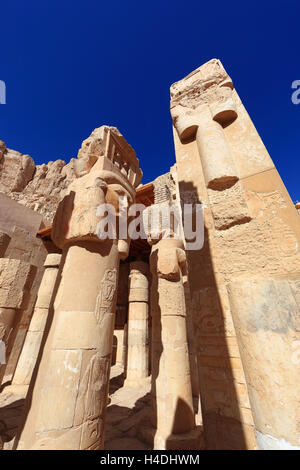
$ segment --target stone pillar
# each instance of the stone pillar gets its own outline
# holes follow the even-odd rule
[[[231,80],[219,60],[213,59],[171,86],[171,107],[180,193],[182,200],[185,193],[194,192],[198,200],[205,204],[205,240],[202,250],[191,252],[188,257],[192,303],[195,311],[195,326],[204,427],[208,449],[250,449],[259,448],[299,446],[296,422],[299,417],[294,394],[297,387],[296,365],[291,363],[292,349],[297,347],[296,328],[291,319],[298,309],[288,292],[287,283],[291,286],[300,276],[300,219],[274,165],[236,91]]]
[[[128,313],[128,348],[126,385],[137,386],[149,376],[149,341],[148,318],[148,299],[149,295],[148,288],[148,264],[142,261],[135,261],[130,263],[129,288],[129,296],[128,300],[129,304]]]
[[[234,322],[246,378],[254,421],[258,446],[262,450],[300,450],[300,436],[299,432],[300,414],[299,398],[300,378],[300,277],[294,280],[253,278],[242,280],[237,279],[229,284],[228,289]]]
[[[196,140],[202,163],[203,171],[207,187],[212,189],[219,190],[225,189],[232,186],[238,179],[237,172],[230,149],[221,124],[213,120],[211,113],[208,108],[202,111],[199,117],[199,123],[196,135]]]
[[[11,237],[7,234],[3,232],[0,232],[0,258],[4,257],[5,253],[11,239]]]
[[[124,377],[126,377],[127,362],[128,352],[128,319],[124,326],[123,343],[122,363],[122,364],[124,368]]]
[[[2,258],[0,261],[0,349],[0,385],[4,376],[6,367],[16,334],[16,327],[19,320],[20,314],[25,305],[31,285],[35,276],[36,270],[31,264],[20,260]]]
[[[104,444],[104,434],[115,318],[116,294],[120,258],[124,259],[128,255],[129,243],[115,237],[118,231],[113,223],[109,237],[105,230],[107,218],[104,214],[108,203],[112,205],[118,218],[120,213],[119,194],[123,195],[129,205],[134,202],[135,190],[142,176],[135,153],[116,128],[103,126],[92,133],[89,139],[83,142],[76,166],[77,179],[71,184],[55,216],[52,232],[53,242],[63,250],[61,280],[54,306],[54,315],[49,329],[35,381],[31,383],[25,406],[23,420],[17,440],[19,449],[102,449]]]
[[[120,263],[119,274],[119,279],[117,297],[116,317],[114,335],[116,339],[116,361],[119,365],[124,367],[124,371],[126,368],[126,361],[125,363],[126,354],[124,357],[125,339],[125,329],[127,321],[128,311],[128,286],[129,266],[129,262]]]
[[[157,429],[154,440],[154,449],[200,449],[200,435],[195,426],[188,346],[187,337],[185,296],[182,278],[186,270],[186,261],[182,240],[168,239],[163,239],[153,246],[150,261],[151,272],[153,276],[151,288],[152,342],[152,411],[153,426]]]
[[[195,341],[193,312],[192,303],[191,301],[189,284],[187,276],[183,276],[183,283],[185,295],[186,309],[187,312],[186,317],[187,335],[189,355],[191,382],[193,401],[195,413],[196,425],[201,426],[203,425],[201,406],[201,401],[199,380],[199,376],[197,356],[196,346]]]
[[[50,308],[56,282],[61,258],[60,254],[52,253],[54,254],[48,254],[44,263],[45,270],[43,276],[39,289],[37,298],[33,314],[25,340],[16,368],[12,383],[14,385],[20,385],[29,386],[40,348]]]

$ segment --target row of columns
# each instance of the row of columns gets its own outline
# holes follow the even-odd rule
[[[56,290],[55,287],[61,258],[61,254],[53,253],[52,254],[48,254],[44,263],[44,272],[39,289],[33,313],[22,350],[17,364],[12,383],[14,385],[29,387],[30,382],[40,349],[45,328],[54,294]]]
[[[64,254],[60,276],[61,280],[55,303],[55,312],[49,338],[44,346],[30,401],[38,404],[37,408],[32,406],[26,411],[24,424],[17,448],[62,448],[101,448],[106,404],[108,390],[112,333],[114,325],[113,313],[109,316],[104,325],[100,304],[97,313],[82,310],[82,306],[99,302],[98,296],[92,300],[92,294],[97,294],[96,281],[105,289],[107,301],[114,302],[117,273],[117,255],[111,257],[109,265],[105,266],[95,245],[93,255],[90,246],[70,246]],[[185,258],[181,242],[169,240],[163,240],[153,247],[151,258],[151,269],[153,277],[151,294],[153,331],[152,343],[152,425],[157,429],[154,446],[158,449],[185,448],[190,445],[196,449],[199,438],[197,433],[191,433],[195,428],[186,322],[186,308],[184,286],[181,271],[177,273],[178,277],[170,279],[161,273],[161,267],[164,262],[177,256]],[[149,375],[149,265],[141,260],[130,263],[129,285],[128,338],[128,352],[126,386],[139,386]],[[31,322],[13,380],[13,385],[29,386],[40,349],[56,286],[61,258],[59,254],[49,254],[44,264],[45,269]],[[95,321],[98,314],[101,325],[106,327],[107,342],[99,341],[99,327]],[[89,266],[89,280],[82,279],[82,268],[85,264]],[[70,385],[80,390],[76,401]],[[63,391],[58,402],[54,397],[61,386]],[[104,275],[99,281],[100,264]],[[81,293],[76,295],[76,286]]]
[[[142,261],[130,262],[129,286],[128,307],[128,325],[127,348],[127,358],[126,385],[133,386],[137,386],[149,376],[149,307],[148,303],[149,297],[149,269],[148,264]]]

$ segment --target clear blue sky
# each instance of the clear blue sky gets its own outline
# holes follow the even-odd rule
[[[1,3],[1,34],[0,79],[7,83],[7,105],[0,105],[0,137],[9,147],[31,155],[37,164],[61,158],[66,161],[76,156],[82,140],[96,127],[105,124],[116,125],[137,152],[144,172],[144,183],[169,170],[174,161],[174,156],[169,109],[169,86],[209,59],[216,57],[222,60],[277,167],[293,199],[300,199],[299,177],[300,129],[300,105],[293,105],[291,99],[291,82],[300,78],[300,1],[198,1],[153,1],[51,0],[11,0]]]

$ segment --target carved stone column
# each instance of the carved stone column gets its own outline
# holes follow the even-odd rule
[[[27,296],[34,278],[36,272],[36,268],[26,262],[19,260],[2,258],[0,261],[0,385],[4,376],[6,367],[15,337],[17,323],[20,318],[20,313],[26,302]]]
[[[200,435],[195,426],[195,420],[193,404],[186,322],[186,309],[184,289],[182,278],[186,270],[186,259],[182,241],[174,239],[163,239],[153,246],[150,261],[151,270],[153,277],[151,288],[152,342],[152,411],[153,425],[157,430],[155,435],[154,444],[154,449],[198,449],[200,445]]]
[[[0,258],[4,257],[5,253],[11,239],[11,237],[7,234],[3,232],[0,232]]]
[[[149,268],[147,263],[140,261],[130,262],[129,289],[129,300],[128,321],[128,351],[126,384],[132,386],[138,386],[141,381],[144,381],[149,374],[149,353],[148,304],[149,291],[148,272]]]
[[[112,203],[119,217],[119,195],[123,195],[130,205],[135,199],[135,189],[142,176],[135,153],[116,128],[103,126],[92,133],[89,139],[84,141],[78,155],[77,178],[70,186],[67,194],[60,205],[54,221],[52,237],[56,245],[63,249],[61,281],[54,305],[54,314],[39,366],[31,398],[29,392],[19,438],[18,448],[33,449],[102,449],[104,444],[104,433],[114,327],[119,261],[128,255],[128,243],[124,240],[105,238],[101,222],[108,220],[103,216],[98,216],[97,208],[103,204]]]
[[[125,332],[126,328],[128,312],[128,289],[129,263],[127,262],[123,263],[120,263],[119,274],[119,279],[117,297],[116,317],[114,334],[115,338],[115,348],[116,363],[124,367],[124,372],[126,368],[127,347],[126,336]]]
[[[295,285],[300,273],[300,219],[271,159],[236,91],[230,78],[219,60],[213,59],[171,86],[171,113],[173,118],[175,147],[180,193],[193,191],[201,202],[205,204],[204,231],[205,236],[203,249],[188,254],[192,304],[195,312],[195,326],[203,416],[207,446],[211,449],[246,449],[299,446],[299,411],[296,394],[299,389],[298,370],[292,359],[298,356],[298,336],[296,322],[299,299]]]
[[[25,340],[17,365],[13,378],[12,385],[18,385],[29,386],[40,348],[47,320],[56,282],[61,259],[61,255],[56,253],[48,254],[44,263],[45,270],[43,276],[39,289],[37,298],[33,314]]]
[[[269,279],[253,278],[242,280],[238,279],[229,284],[228,289],[232,312],[242,360],[249,392],[249,397],[253,414],[258,445],[260,450],[300,450],[299,424],[300,420],[299,392],[300,388],[300,291],[300,280],[299,275],[297,279]]]

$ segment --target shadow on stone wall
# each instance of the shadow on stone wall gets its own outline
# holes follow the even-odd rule
[[[246,449],[247,445],[236,390],[237,383],[234,379],[232,367],[232,357],[229,352],[227,340],[232,334],[227,332],[227,327],[216,280],[212,260],[212,249],[210,245],[207,228],[204,226],[204,245],[201,250],[187,251],[188,269],[188,274],[193,314],[193,319],[199,376],[200,395],[205,443],[206,449]],[[193,196],[194,202],[201,203],[198,198],[196,187],[191,183],[179,182],[180,195],[188,194]]]

